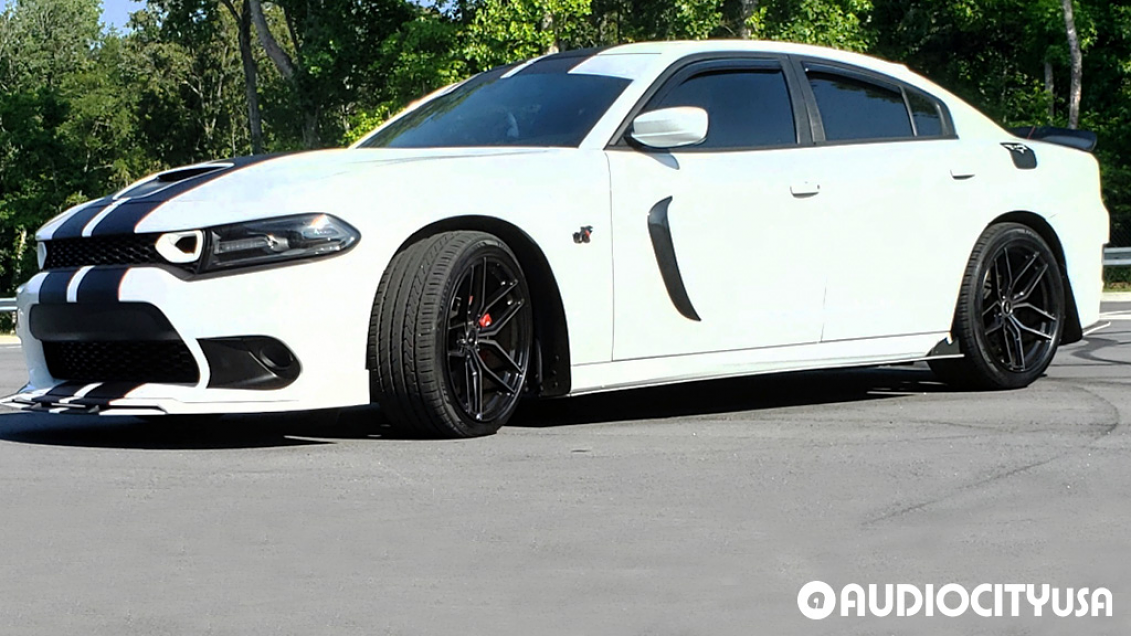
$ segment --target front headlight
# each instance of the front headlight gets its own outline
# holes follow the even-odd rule
[[[245,266],[269,264],[338,253],[348,250],[361,238],[359,232],[345,222],[327,214],[305,214],[215,227],[205,230],[208,240],[208,248],[204,258],[202,272]]]

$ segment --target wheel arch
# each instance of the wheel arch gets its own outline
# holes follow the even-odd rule
[[[533,304],[535,337],[534,377],[537,395],[548,397],[562,396],[569,393],[571,384],[569,333],[561,292],[553,271],[543,251],[529,235],[516,225],[494,217],[470,215],[446,218],[432,223],[416,231],[397,248],[397,254],[419,240],[439,233],[453,231],[476,231],[488,233],[498,237],[509,246],[517,258],[527,280]]]
[[[1065,292],[1066,308],[1066,322],[1060,344],[1069,344],[1080,341],[1083,337],[1083,333],[1075,298],[1068,272],[1065,254],[1062,244],[1055,230],[1044,217],[1032,212],[1021,210],[1004,214],[994,219],[987,227],[1008,222],[1017,223],[1028,227],[1041,236],[1053,251],[1060,269]]]

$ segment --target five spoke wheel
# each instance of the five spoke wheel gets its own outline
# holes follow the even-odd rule
[[[989,345],[1002,365],[1010,371],[1023,373],[1045,358],[1048,349],[1054,346],[1060,320],[1057,314],[1060,302],[1049,279],[1050,265],[1038,249],[1006,245],[993,257],[984,281],[982,298],[983,306],[983,324]]]
[[[497,257],[485,256],[471,264],[460,280],[451,301],[448,319],[448,373],[459,403],[466,414],[477,421],[491,420],[511,408],[520,395],[527,373],[529,362],[528,334],[523,333],[526,322],[517,318],[529,308],[517,275],[506,262]]]

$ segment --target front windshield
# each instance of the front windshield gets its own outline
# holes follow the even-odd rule
[[[497,147],[502,146],[577,147],[614,101],[631,82],[626,78],[609,75],[576,73],[577,59],[551,57],[529,65],[504,67],[477,75],[451,91],[428,102],[387,125],[361,144],[361,148]]]

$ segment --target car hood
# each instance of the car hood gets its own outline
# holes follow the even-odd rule
[[[420,164],[419,169],[433,174],[439,163],[493,161],[563,151],[559,149],[531,148],[456,148],[452,149],[341,149],[236,158],[183,167],[152,175],[112,195],[77,206],[51,220],[36,233],[39,240],[70,238],[91,234],[100,235],[187,229],[248,220],[299,211],[309,212],[322,211],[328,200],[348,190],[356,196],[360,187],[374,194],[378,188],[391,186],[373,180],[393,166]]]

